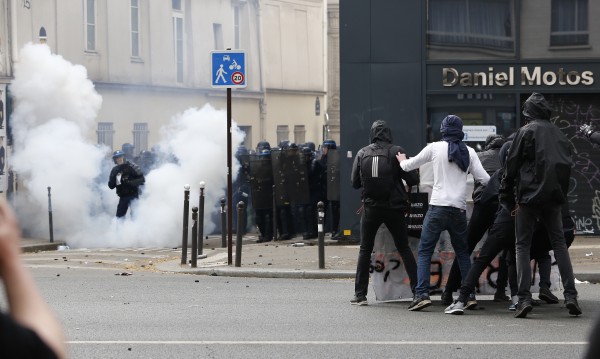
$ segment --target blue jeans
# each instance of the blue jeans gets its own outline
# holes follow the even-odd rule
[[[430,288],[431,260],[434,251],[442,231],[446,230],[450,233],[451,243],[455,253],[455,258],[458,262],[462,279],[466,278],[470,268],[471,263],[467,238],[467,228],[466,211],[461,209],[447,206],[440,206],[430,205],[424,220],[421,236],[418,249],[418,281],[416,289],[416,296],[428,296]]]

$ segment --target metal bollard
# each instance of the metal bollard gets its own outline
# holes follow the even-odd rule
[[[48,193],[48,203],[49,223],[49,229],[50,241],[51,243],[54,242],[53,233],[53,224],[52,213],[51,194],[51,187],[49,186],[47,187]]]
[[[187,264],[187,255],[188,235],[188,231],[189,209],[189,202],[190,184],[186,184],[184,187],[184,205],[183,222],[182,245],[182,250],[181,263],[182,265]]]
[[[192,219],[193,223],[192,228],[192,241],[191,246],[192,244],[191,253],[191,267],[196,269],[197,265],[197,249],[198,251],[197,244],[198,244],[197,237],[197,233],[198,211],[198,207],[193,206],[192,211]]]
[[[204,192],[205,186],[205,182],[201,181],[199,184],[200,188],[199,207],[199,211],[198,240],[198,255],[203,255],[203,244],[204,236],[203,232],[204,218],[204,203],[205,197]]]
[[[237,232],[236,241],[236,249],[235,266],[237,267],[241,267],[242,247],[242,238],[243,236],[242,231],[244,227],[243,221],[238,220]],[[241,200],[238,204],[237,208],[238,212],[238,219],[242,217],[240,217],[244,211],[244,204]]]
[[[317,206],[318,208],[318,246],[319,268],[324,270],[325,266],[324,242],[324,230],[323,226],[325,213],[324,204],[322,201],[319,201]]]
[[[225,198],[222,198],[220,202],[221,204],[221,223],[222,243],[222,248],[226,248],[227,246],[226,237],[227,233],[225,203]]]
[[[276,188],[274,184],[273,186],[273,204],[272,213],[273,233],[273,240],[276,241],[278,240],[277,233],[277,215],[276,196]]]

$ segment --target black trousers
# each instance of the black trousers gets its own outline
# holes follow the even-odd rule
[[[357,267],[355,283],[355,294],[358,296],[366,296],[368,291],[371,255],[373,250],[376,233],[381,225],[385,224],[392,236],[396,247],[401,257],[405,269],[409,277],[413,294],[417,283],[417,264],[408,242],[407,228],[405,221],[405,215],[403,211],[377,207],[365,206],[363,212],[361,220],[361,239]]]
[[[488,236],[482,247],[478,257],[474,261],[469,272],[460,289],[459,301],[466,302],[470,294],[474,292],[480,276],[487,267],[492,261],[503,249],[514,253],[515,249],[515,229],[514,221],[504,221],[502,222],[494,222],[488,233]]]
[[[531,300],[531,294],[530,290],[531,282],[531,269],[530,262],[531,258],[530,253],[535,227],[531,225],[539,220],[546,230],[558,267],[564,287],[564,298],[577,298],[577,292],[575,285],[573,270],[564,235],[562,221],[561,206],[550,204],[535,206],[520,204],[516,211],[516,258],[518,289],[519,301]]]
[[[496,212],[498,208],[497,204],[491,205],[482,205],[477,202],[474,206],[472,214],[467,227],[467,238],[469,249],[469,253],[472,253],[475,248],[485,233],[494,222]],[[445,287],[445,292],[453,292],[459,289],[461,285],[461,276],[458,261],[454,260]]]
[[[259,230],[261,236],[266,240],[273,240],[273,212],[272,208],[266,208],[264,209],[255,209],[255,220]]]
[[[116,213],[116,217],[120,218],[125,216],[129,207],[130,207],[130,203],[134,200],[138,198],[137,196],[121,196],[119,200]]]

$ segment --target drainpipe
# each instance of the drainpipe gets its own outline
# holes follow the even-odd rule
[[[266,107],[267,103],[265,85],[264,62],[264,48],[262,12],[261,0],[255,0],[255,4],[257,13],[257,31],[258,53],[260,87],[260,91],[262,94],[259,105],[260,116],[259,125],[259,141],[266,139],[266,119],[267,111]]]
[[[13,69],[13,64],[18,62],[18,54],[17,31],[17,0],[12,0],[9,2],[10,12],[10,37],[11,53],[11,57],[8,63],[9,72],[10,76],[14,76]]]

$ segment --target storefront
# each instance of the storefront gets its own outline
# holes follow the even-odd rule
[[[600,234],[600,149],[592,146],[578,131],[580,125],[591,123],[600,129],[600,25],[591,20],[600,15],[600,3],[588,1],[494,0],[489,1],[465,0],[451,1],[430,0],[395,3],[388,1],[357,5],[341,3],[341,110],[342,144],[351,146],[352,154],[363,146],[368,124],[379,118],[391,122],[396,141],[414,154],[429,141],[439,139],[439,129],[442,119],[450,113],[458,115],[470,126],[495,126],[496,133],[508,136],[524,124],[521,114],[521,105],[532,92],[542,93],[555,108],[553,121],[564,133],[572,144],[574,164],[568,200],[578,234]],[[342,186],[342,203],[346,198],[353,204],[359,194]],[[351,163],[341,163],[342,179],[350,175]],[[342,227],[357,229],[355,218],[348,210],[349,222]],[[398,22],[391,21],[394,13],[411,15]],[[399,44],[399,51],[388,44]]]

